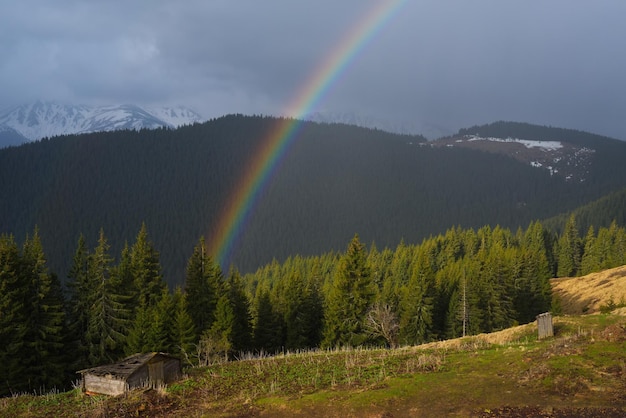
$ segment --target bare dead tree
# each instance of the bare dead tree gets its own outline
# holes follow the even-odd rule
[[[398,317],[389,305],[385,304],[375,303],[367,313],[364,326],[368,333],[375,338],[382,337],[392,349],[398,347],[398,336],[399,328]]]

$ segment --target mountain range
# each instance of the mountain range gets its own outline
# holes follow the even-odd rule
[[[71,105],[52,102],[38,101],[36,102],[7,109],[0,114],[0,148],[53,136],[129,129],[133,130],[150,129],[161,127],[175,128],[179,126],[203,121],[202,116],[190,109],[181,106],[175,107],[142,107],[132,104],[101,106]]]
[[[625,189],[626,181],[626,142],[579,131],[508,122],[501,122],[464,129],[452,136],[431,142],[420,136],[402,135],[337,123],[301,122],[299,131],[262,191],[223,269],[234,265],[243,272],[253,271],[264,264],[296,255],[312,255],[341,250],[356,232],[365,243],[375,243],[379,248],[396,246],[402,240],[412,244],[452,227],[477,228],[491,224],[513,229],[527,227],[530,221],[552,218]],[[52,270],[65,277],[79,235],[83,233],[89,246],[95,245],[101,227],[109,240],[113,254],[119,255],[124,243],[132,243],[143,222],[161,256],[164,276],[171,285],[182,283],[186,262],[201,235],[210,241],[220,228],[220,217],[250,164],[256,159],[267,137],[285,120],[271,117],[231,115],[174,129],[128,130],[59,136],[0,150],[0,233],[11,233],[19,240],[38,228]],[[595,228],[623,219],[625,211],[623,193],[592,207]],[[589,225],[581,223],[582,232]]]

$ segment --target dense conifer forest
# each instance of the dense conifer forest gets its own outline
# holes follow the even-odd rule
[[[368,244],[373,242],[382,247],[393,247],[402,241],[414,243],[458,225],[467,229],[498,225],[512,229],[567,212],[620,189],[626,184],[626,143],[582,132],[522,124],[500,123],[467,129],[467,133],[573,141],[595,149],[592,167],[584,183],[571,183],[508,157],[467,149],[429,146],[423,137],[398,135],[346,125],[304,122],[261,196],[224,269],[234,265],[246,274],[275,259],[282,262],[294,254],[305,256],[341,250],[355,232]],[[214,237],[222,208],[263,141],[285,120],[267,117],[232,115],[174,130],[125,131],[56,137],[0,151],[0,233],[13,234],[19,241],[37,227],[51,268],[64,283],[76,243],[81,233],[89,243],[98,239],[100,229],[105,230],[113,251],[118,255],[145,222],[161,258],[163,276],[170,288],[183,284],[186,258],[200,236]],[[618,215],[595,211],[594,226],[607,226]]]
[[[296,255],[280,263],[275,261],[243,277],[235,268],[225,273],[206,251],[204,238],[199,239],[188,257],[184,286],[169,290],[163,278],[159,256],[144,224],[132,242],[115,255],[102,229],[94,243],[79,237],[71,262],[66,292],[49,268],[37,228],[19,246],[12,235],[0,235],[0,357],[1,395],[69,387],[77,370],[112,361],[137,352],[166,351],[179,355],[187,365],[204,365],[226,358],[235,358],[242,352],[272,353],[322,347],[365,346],[395,347],[497,330],[532,321],[538,313],[559,310],[559,301],[551,296],[550,277],[578,275],[626,264],[626,230],[614,223],[608,228],[590,228],[582,235],[573,216],[569,217],[561,235],[553,235],[538,222],[531,222],[525,230],[485,226],[476,230],[457,227],[413,245],[402,242],[394,248],[366,247],[355,234],[344,251],[305,257]]]
[[[346,346],[402,346],[496,330],[533,320],[538,313],[559,310],[559,301],[552,298],[549,278],[584,274],[626,263],[626,235],[624,226],[625,143],[578,132],[503,122],[469,129],[469,133],[577,141],[596,150],[584,183],[572,183],[506,156],[459,148],[433,147],[422,137],[396,135],[352,126],[304,123],[256,205],[232,258],[223,266],[208,251],[206,242],[215,232],[218,215],[261,142],[284,120],[233,115],[176,130],[126,131],[52,138],[0,151],[0,315],[0,395],[69,387],[80,369],[109,362],[137,352],[166,351],[179,355],[187,365],[204,365],[245,352],[264,353]]]

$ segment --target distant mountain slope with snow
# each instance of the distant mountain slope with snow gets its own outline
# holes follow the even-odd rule
[[[489,124],[462,129],[455,135],[431,141],[428,145],[435,147],[454,147],[469,148],[492,153],[503,154],[536,168],[549,171],[550,175],[564,178],[567,182],[585,183],[592,174],[613,164],[598,163],[598,161],[610,161],[618,159],[623,154],[624,142],[619,140],[581,131],[534,125],[525,123],[500,121]],[[612,176],[611,172],[607,169],[606,176]]]
[[[0,147],[11,145],[16,145],[22,142],[60,135],[129,129],[152,129],[160,127],[176,127],[203,121],[201,116],[188,108],[180,107],[162,107],[144,108],[134,105],[89,106],[81,105],[69,105],[52,102],[39,101],[34,103],[11,108],[0,114]]]

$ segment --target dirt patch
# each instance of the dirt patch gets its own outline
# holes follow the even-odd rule
[[[526,417],[549,418],[622,418],[626,415],[626,410],[619,408],[544,408],[528,406],[520,407],[514,407],[504,406],[496,409],[475,412],[470,416],[478,418],[522,418]]]
[[[563,313],[573,315],[599,313],[602,306],[608,305],[609,303],[620,304],[626,301],[626,266],[622,266],[616,268],[580,277],[552,279],[552,290],[560,298]],[[626,311],[624,308],[619,308],[612,313],[621,313]]]
[[[626,326],[618,324],[614,324],[606,327],[601,333],[601,338],[607,341],[611,342],[615,342],[626,341]]]

